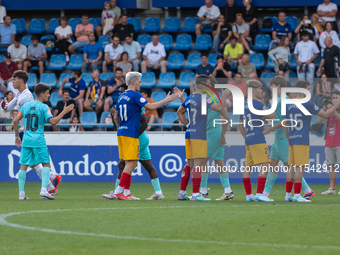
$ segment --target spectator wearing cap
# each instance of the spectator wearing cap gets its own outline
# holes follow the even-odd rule
[[[115,70],[116,64],[120,61],[122,52],[123,52],[123,46],[119,44],[119,40],[120,41],[118,36],[113,36],[112,39],[112,43],[106,45],[104,49],[104,59],[102,69],[103,67],[103,72],[107,72],[107,66],[113,66],[113,70]]]
[[[83,14],[81,19],[82,23],[77,25],[74,34],[76,38],[76,42],[69,46],[69,50],[70,54],[75,54],[77,49],[84,47],[89,43],[89,36],[91,32],[92,34],[94,30],[93,25],[88,23],[89,21],[89,17],[87,14]]]
[[[69,62],[70,58],[69,57],[69,53],[68,49],[71,44],[72,44],[72,40],[71,37],[73,33],[72,30],[71,25],[70,27],[67,23],[67,18],[65,17],[61,17],[59,20],[59,25],[55,30],[55,34],[57,38],[56,44],[56,48],[58,48],[60,52],[65,54],[66,62]]]
[[[111,8],[110,3],[111,2],[107,1],[105,2],[104,3],[104,10],[102,11],[101,20],[101,25],[99,25],[95,28],[97,37],[99,38],[102,34],[105,35],[114,28],[115,24],[115,13],[109,8]]]
[[[156,71],[160,66],[161,70],[161,73],[166,72],[166,63],[164,60],[166,56],[166,52],[164,46],[164,45],[159,42],[159,36],[157,35],[153,35],[152,38],[152,42],[148,43],[145,48],[143,52],[143,57],[144,61],[142,61],[141,66],[141,71],[143,72],[147,72],[147,68],[151,68],[152,66]]]
[[[272,40],[270,44],[269,49],[270,50],[278,45],[282,36],[288,36],[288,37],[290,41],[290,49],[294,48],[293,47],[291,40],[292,40],[292,32],[293,32],[290,24],[289,24],[285,21],[286,17],[286,13],[282,11],[280,11],[278,15],[278,22],[274,24],[273,23],[272,34]]]
[[[11,54],[7,52],[7,53],[4,54],[4,62],[1,62],[0,65],[0,78],[4,83],[7,87],[8,81],[12,78],[13,74],[18,68],[17,64],[14,62],[12,60]]]
[[[250,30],[250,26],[244,22],[244,20],[242,14],[236,14],[236,22],[232,29],[233,31],[233,35],[237,38],[239,43],[250,53],[248,54],[253,54],[254,52],[250,49],[248,40],[249,41],[253,40],[249,36]]]
[[[201,31],[204,29],[211,29],[212,24],[217,21],[221,13],[220,12],[219,8],[215,5],[213,5],[213,1],[211,0],[205,0],[205,5],[201,6],[197,14],[200,23],[196,24],[196,35],[201,35]]]
[[[85,45],[83,57],[84,57],[84,62],[82,65],[81,69],[82,73],[86,73],[87,67],[91,65],[92,70],[97,70],[102,63],[102,53],[103,55],[102,49],[102,45],[99,43],[95,41],[95,36],[93,32],[88,35],[89,40],[89,44]]]
[[[39,38],[37,35],[33,35],[31,39],[32,43],[32,44],[28,46],[28,52],[27,59],[24,63],[23,70],[27,72],[27,71],[29,67],[38,66],[39,70],[40,76],[43,74],[44,70],[44,62],[47,58],[47,55],[45,47],[42,43],[39,43]]]
[[[1,0],[0,1],[0,24],[2,24],[5,16],[7,15],[6,10],[6,8],[5,7],[1,5]]]
[[[14,39],[14,44],[10,45],[7,50],[7,52],[11,54],[12,60],[13,61],[17,64],[18,68],[18,70],[22,70],[23,68],[23,64],[27,57],[27,48],[25,45],[21,44],[21,39],[22,39],[20,35],[16,35]]]
[[[14,43],[14,39],[16,32],[16,27],[15,25],[11,23],[11,17],[9,16],[5,16],[3,20],[5,22],[1,24],[0,25],[0,33],[1,37],[0,44],[0,48],[7,48],[12,44]]]
[[[117,34],[120,40],[120,42],[123,46],[126,42],[125,39],[127,36],[131,36],[133,38],[135,32],[134,30],[134,26],[128,23],[127,20],[128,19],[127,14],[122,14],[121,18],[120,19],[120,24],[115,25],[115,26],[112,31],[113,34]]]
[[[319,16],[327,21],[332,23],[333,30],[337,30],[338,26],[337,28],[336,16],[338,11],[337,5],[329,0],[323,0],[323,4],[319,4],[317,8],[317,13]]]
[[[140,45],[139,42],[135,41],[133,41],[133,38],[129,35],[130,36],[126,36],[125,40],[126,42],[123,47],[123,50],[128,53],[129,58],[128,61],[130,63],[133,65],[133,71],[139,71],[139,66],[141,54],[142,50]]]

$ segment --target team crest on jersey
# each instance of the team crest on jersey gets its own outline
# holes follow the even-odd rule
[[[316,111],[319,110],[318,106],[316,105],[315,104],[314,108]]]
[[[50,115],[52,115],[50,110],[49,109],[47,113]]]
[[[211,104],[212,102],[212,101],[209,97],[207,100],[207,103]]]
[[[141,99],[140,97],[140,102],[143,103],[147,100],[146,99],[142,97]]]

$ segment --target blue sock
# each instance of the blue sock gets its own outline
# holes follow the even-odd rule
[[[267,176],[264,192],[270,193],[273,186],[276,180],[277,176],[278,175],[272,172],[269,172]]]
[[[46,189],[47,185],[50,175],[50,168],[46,167],[43,167],[42,176],[42,187],[45,187]]]
[[[24,188],[26,176],[26,171],[24,170],[19,170],[18,177],[19,192],[20,191],[24,191]]]
[[[227,188],[230,187],[229,178],[229,177],[228,173],[222,173],[224,174],[220,174],[220,180],[222,184],[223,188]]]
[[[116,183],[115,190],[116,190],[119,184],[120,180],[120,179],[117,178]]]
[[[306,192],[304,193],[308,193],[312,191],[311,190],[309,186],[305,180],[306,179],[302,178],[302,189]]]
[[[155,191],[155,193],[162,193],[160,185],[159,178],[154,178],[156,179],[152,179],[151,182],[153,187]]]
[[[201,188],[207,188],[208,177],[209,173],[202,173],[201,182],[201,186],[200,184]]]

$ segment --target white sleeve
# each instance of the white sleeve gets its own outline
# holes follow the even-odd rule
[[[326,47],[324,43],[325,36],[325,32],[322,32],[320,36],[319,43],[319,44],[321,48],[325,48]]]
[[[150,48],[149,44],[147,44],[143,52],[143,55],[147,56],[149,53],[149,46]]]
[[[334,10],[338,11],[338,8],[336,4],[334,3],[332,3],[332,10]]]
[[[68,25],[67,28],[67,35],[70,34],[72,35],[73,34],[71,26]]]
[[[160,46],[160,53],[161,57],[166,57],[166,53],[164,45],[160,44],[161,48]]]
[[[24,47],[21,56],[20,54],[20,59],[21,59],[25,58],[26,60],[27,56],[27,47]]]
[[[203,17],[205,13],[204,6],[201,6],[197,14],[198,17]]]
[[[120,45],[118,52],[118,54],[122,54],[124,50],[123,51],[123,46]]]
[[[320,53],[320,51],[315,42],[313,42],[313,48],[314,54],[316,54]]]
[[[60,31],[60,26],[58,26],[55,30],[55,34],[54,32],[55,35],[59,34],[60,35],[59,29]]]
[[[298,55],[299,53],[299,44],[300,43],[296,44],[294,51],[294,55]]]
[[[7,111],[8,111],[12,110],[17,104],[17,97],[16,97],[8,104]]]
[[[321,8],[322,4],[319,4],[317,8],[317,11],[321,10]]]
[[[105,53],[109,53],[109,48],[111,44],[109,44],[105,46],[104,51]]]
[[[336,45],[338,44],[339,40],[338,34],[336,32],[332,34],[334,35],[332,37],[333,41],[333,44]]]
[[[214,6],[215,8],[214,7],[215,11],[213,16],[215,16],[212,18],[216,18],[220,16],[221,15],[220,10],[217,6]]]

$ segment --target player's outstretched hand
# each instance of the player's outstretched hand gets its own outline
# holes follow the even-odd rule
[[[264,127],[262,133],[263,135],[267,135],[268,134],[272,131],[270,127]]]
[[[65,102],[63,111],[65,111],[65,114],[73,110],[74,106],[74,104],[71,104],[68,106],[67,107]]]
[[[180,99],[183,97],[185,90],[184,88],[181,92],[177,87],[174,87],[173,92],[174,90],[174,92],[178,97]]]
[[[21,141],[20,137],[15,137],[15,144],[19,149],[21,146]]]
[[[175,94],[171,94],[171,91],[168,92],[170,93],[168,93],[166,98],[167,100],[167,102],[171,102],[178,98],[179,97]]]

